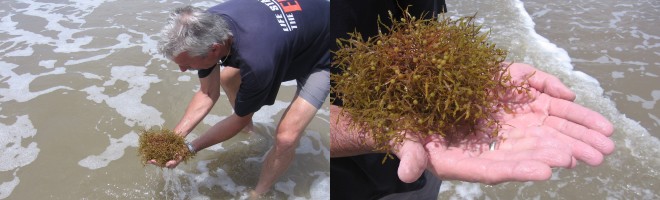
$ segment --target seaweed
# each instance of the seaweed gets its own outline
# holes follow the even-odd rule
[[[149,130],[143,130],[140,132],[138,153],[141,158],[142,165],[146,165],[151,160],[155,160],[159,166],[163,167],[167,161],[175,159],[180,156],[184,162],[188,160],[195,155],[189,151],[184,138],[167,129],[155,130],[157,129],[151,129]]]
[[[352,120],[350,126],[358,131],[362,138],[369,136],[373,139],[379,150],[390,151],[397,144],[401,143],[410,133],[420,138],[433,135],[441,135],[450,145],[455,144],[480,131],[488,133],[489,137],[497,137],[499,130],[503,124],[495,118],[493,114],[503,110],[508,113],[514,110],[509,106],[498,101],[513,92],[530,94],[526,80],[515,83],[508,72],[509,64],[503,64],[508,51],[497,48],[488,39],[489,32],[480,32],[481,26],[475,24],[473,16],[450,19],[443,16],[430,19],[417,18],[405,12],[403,19],[394,19],[390,11],[391,26],[386,26],[379,21],[379,34],[364,40],[359,32],[349,33],[350,38],[337,40],[338,50],[334,52],[333,65],[341,69],[342,73],[330,75],[335,84],[332,89],[343,102],[343,111],[351,116]]]

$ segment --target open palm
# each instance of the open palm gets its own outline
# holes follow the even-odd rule
[[[513,112],[502,110],[494,115],[503,125],[499,132],[496,151],[489,151],[489,145],[492,140],[484,133],[479,133],[456,146],[448,146],[439,136],[405,142],[395,153],[401,160],[398,174],[401,180],[408,182],[416,180],[426,168],[440,178],[447,180],[458,180],[494,184],[509,181],[522,181],[545,180],[550,179],[552,167],[573,168],[579,160],[593,166],[601,164],[605,155],[610,154],[614,148],[614,143],[608,138],[613,132],[612,124],[600,114],[573,102],[575,95],[555,77],[540,71],[526,64],[514,63],[509,68],[513,81],[521,81],[529,77],[530,95],[513,93],[508,97],[500,99],[501,103],[510,105]]]

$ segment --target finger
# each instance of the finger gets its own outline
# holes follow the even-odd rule
[[[563,167],[571,168],[578,164],[574,161],[580,160],[590,165],[596,166],[603,162],[604,155],[593,147],[581,141],[563,134],[550,126],[545,125],[538,127],[533,127],[522,129],[515,129],[504,134],[509,138],[500,143],[500,149],[508,150],[523,149],[552,149],[559,150],[571,156],[571,166],[561,166]]]
[[[510,150],[500,149],[492,151],[487,151],[482,153],[481,158],[500,161],[510,161],[533,160],[541,162],[546,164],[551,167],[556,167],[571,168],[575,166],[575,163],[573,158],[571,152],[567,152],[563,149],[549,148],[535,148],[533,149],[522,149]]]
[[[175,160],[171,160],[167,162],[166,163],[165,165],[166,167],[172,169],[170,168],[175,168],[180,162],[183,159],[182,156],[177,155]]]
[[[171,160],[167,162],[166,163],[165,165],[166,167],[171,169],[176,167],[177,166],[179,162],[176,160]]]
[[[410,140],[405,140],[398,150],[397,156],[401,160],[397,172],[400,180],[407,183],[411,183],[419,179],[423,173],[427,165],[427,154],[423,146],[418,142]]]
[[[566,153],[571,153],[568,145],[563,141],[556,138],[556,130],[548,127],[538,126],[532,127],[516,128],[501,133],[502,138],[499,142],[498,149],[507,150],[518,150],[541,149],[547,148],[548,149],[553,149],[562,150]]]
[[[487,171],[486,175],[484,178],[485,181],[480,181],[487,184],[495,184],[504,182],[515,181],[536,181],[547,180],[552,176],[552,171],[550,167],[544,163],[536,161],[530,160],[523,160],[525,161],[511,162],[503,161],[499,162],[489,163],[485,171]],[[469,166],[463,166],[460,168],[466,168]],[[476,173],[475,171],[470,173]]]
[[[602,134],[596,131],[587,128],[583,126],[569,121],[564,119],[553,116],[549,116],[544,122],[544,124],[555,129],[559,132],[574,139],[581,141],[594,148],[603,154],[607,155],[613,152],[615,146],[613,141],[609,138]]]
[[[510,181],[532,181],[545,180],[549,179],[552,173],[550,166],[542,162],[534,160],[506,161],[497,161],[475,157],[469,157],[465,158],[463,153],[449,153],[439,154],[431,154],[430,160],[432,171],[441,178],[473,182],[477,182],[489,184],[495,184]],[[430,152],[434,151],[432,148]]]
[[[590,129],[594,130],[606,136],[610,136],[613,132],[613,127],[612,123],[600,114],[592,110],[575,103],[568,101],[550,97],[546,97],[551,99],[548,104],[548,109],[549,115],[564,119],[583,126]]]
[[[161,165],[154,159],[151,160],[149,160],[148,163],[154,165],[161,167],[163,166]]]
[[[582,127],[570,122],[564,122],[565,125],[558,125],[562,123],[556,121],[567,121],[562,119],[554,117],[549,117],[546,121],[548,127],[555,126],[558,130],[556,133],[558,139],[565,141],[565,143],[569,145],[573,155],[576,159],[584,162],[592,166],[600,165],[604,159],[604,155],[611,153],[614,148],[614,144],[610,139],[595,131],[584,128],[579,128]],[[567,128],[567,127],[576,126],[573,128]]]
[[[566,100],[571,101],[575,100],[576,96],[574,92],[572,91],[566,86],[556,77],[541,71],[536,71],[533,76],[529,78],[528,82],[530,86],[536,89],[541,92],[557,98],[560,98]]]
[[[554,97],[572,101],[575,99],[575,93],[573,92],[567,87],[557,78],[554,76],[539,70],[538,70],[530,65],[521,63],[513,63],[510,68],[510,71],[515,74],[519,78],[523,79],[529,77],[528,82],[530,86],[541,92],[549,95]]]

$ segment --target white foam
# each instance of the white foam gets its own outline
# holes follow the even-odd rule
[[[274,116],[281,111],[285,109],[289,106],[290,102],[286,102],[278,100],[276,100],[273,105],[270,105],[264,106],[258,111],[254,114],[252,120],[255,122],[268,123],[272,123],[276,120],[273,120],[273,116]]]
[[[0,171],[7,171],[28,165],[36,159],[40,151],[36,142],[27,142],[22,140],[36,136],[37,131],[32,124],[27,115],[16,116],[16,122],[11,125],[0,124],[0,161]],[[26,143],[26,147],[22,145]]]
[[[617,71],[613,71],[612,74],[612,78],[617,79],[626,77],[624,75],[624,72]]]
[[[240,192],[244,191],[248,188],[244,186],[240,186],[233,182],[233,181],[222,168],[217,168],[215,172],[218,175],[217,180],[206,180],[205,185],[207,188],[211,188],[211,186],[220,183],[219,185],[220,185],[222,189],[236,195]]]
[[[214,126],[214,125],[227,117],[228,116],[221,116],[213,114],[209,114],[201,121],[205,124],[210,126]]]
[[[448,198],[452,200],[459,199],[480,199],[483,195],[483,191],[481,188],[481,184],[477,183],[473,183],[454,181],[443,181],[440,188],[439,195],[450,191],[454,193]]]
[[[8,63],[1,61],[0,62],[0,80],[9,85],[9,88],[0,88],[0,102],[9,101],[14,100],[18,102],[25,102],[47,93],[62,89],[68,90],[72,90],[72,88],[63,86],[56,86],[39,91],[34,92],[30,91],[29,86],[31,82],[40,77],[51,75],[61,74],[65,74],[65,68],[61,67],[56,68],[48,72],[36,75],[28,73],[23,74],[19,75],[12,71],[14,69],[20,66],[12,63]]]
[[[320,176],[312,182],[310,192],[311,199],[316,200],[326,199],[330,199],[330,177],[326,175],[321,175],[323,176]]]
[[[124,123],[131,127],[137,125],[141,127],[148,128],[154,126],[158,126],[164,123],[164,119],[160,117],[162,113],[154,108],[142,103],[142,97],[148,91],[150,84],[161,81],[156,76],[150,75],[145,75],[146,68],[133,66],[118,66],[111,69],[111,78],[102,84],[105,86],[112,86],[118,81],[123,81],[128,83],[128,89],[120,94],[111,97],[103,93],[106,88],[98,86],[90,86],[81,90],[88,94],[87,99],[99,103],[105,102],[108,106],[115,109],[119,114],[125,118]],[[110,143],[106,150],[99,155],[91,155],[81,160],[78,164],[89,169],[96,169],[106,167],[109,163],[122,157],[126,148],[130,146],[137,147],[138,134],[131,132],[118,139],[110,138]],[[101,77],[90,74],[84,74],[86,77],[101,78]]]
[[[84,72],[79,72],[85,77],[83,78],[90,79],[101,80],[104,79],[100,76],[92,73]]]
[[[649,72],[645,72],[647,73],[644,73],[644,75],[652,77],[656,77],[656,78],[660,76],[657,75]]]
[[[287,199],[300,199],[300,197],[297,197],[294,193],[294,189],[296,185],[297,184],[293,181],[289,179],[285,181],[283,181],[278,182],[272,187],[276,190],[285,193],[289,198]]]
[[[7,57],[9,57],[22,56],[20,57],[31,56],[34,52],[34,51],[32,47],[28,46],[23,49],[17,50],[15,50],[4,55]]]
[[[35,161],[40,151],[36,142],[28,142],[22,140],[34,137],[36,135],[37,131],[32,124],[27,115],[16,116],[16,121],[11,125],[0,124],[0,172],[14,170],[13,175],[13,179],[10,181],[0,183],[0,199],[6,198],[11,194],[15,187],[19,184],[20,180],[15,173],[21,168]],[[24,143],[28,146],[23,146]]]
[[[137,147],[138,140],[139,136],[135,132],[131,131],[131,132],[122,136],[121,138],[117,139],[109,137],[110,141],[110,145],[105,149],[105,151],[98,155],[91,155],[79,161],[78,164],[83,167],[93,170],[108,166],[109,163],[122,157],[124,155],[126,147]]]
[[[16,176],[16,172],[14,172],[13,176],[14,176],[12,180],[10,181],[0,183],[0,199],[6,199],[13,191],[16,186],[20,183],[20,179]]]
[[[653,110],[658,100],[660,100],[660,90],[653,90],[651,93],[652,99],[650,100],[646,100],[643,98],[637,95],[633,95],[631,94],[627,95],[627,100],[630,101],[634,102],[638,102],[642,103],[642,107],[649,110]]]
[[[39,66],[42,66],[46,68],[50,69],[54,68],[54,64],[55,64],[57,60],[43,60],[39,61]]]
[[[648,113],[650,120],[651,118],[654,122],[654,126],[656,127],[660,126],[660,118],[658,118],[658,116],[653,115],[655,114],[649,113]]]
[[[299,145],[296,149],[296,154],[308,154],[317,155],[322,154],[329,162],[330,158],[330,151],[327,146],[323,145],[322,142],[321,134],[319,132],[311,131],[306,131],[303,133],[305,137],[301,137]]]
[[[181,75],[183,76],[179,76],[177,80],[183,82],[187,82],[191,80],[191,76],[185,75]]]
[[[88,93],[88,96],[86,98],[89,100],[91,100],[97,103],[102,103],[105,99],[109,98],[106,94],[105,96],[102,92],[106,89],[104,87],[92,86],[80,90]]]
[[[75,65],[87,62],[100,60],[107,57],[113,53],[112,50],[111,52],[104,54],[91,56],[91,57],[75,60],[68,60],[63,64],[66,65]]]
[[[45,30],[57,32],[56,38],[45,36],[37,32],[33,32],[16,28],[17,22],[11,21],[12,14],[5,15],[0,21],[0,32],[12,36],[2,41],[11,45],[0,51],[5,52],[7,56],[28,56],[33,54],[32,45],[42,44],[54,47],[53,52],[60,53],[91,52],[96,52],[103,49],[112,49],[121,47],[116,45],[111,47],[86,49],[81,47],[92,42],[93,38],[92,36],[73,37],[74,34],[88,30],[93,28],[81,28],[80,26],[69,28],[61,24],[83,24],[86,22],[84,18],[93,12],[96,7],[105,2],[96,0],[92,1],[76,2],[70,4],[46,3],[35,1],[29,1],[25,2],[27,7],[13,10],[12,12],[41,18],[48,21],[44,28]],[[96,56],[79,60],[69,61],[66,65],[76,64],[102,58]],[[20,49],[14,49],[19,44],[26,44],[27,47]],[[76,10],[67,14],[62,14],[61,10]],[[125,41],[118,38],[120,45],[127,46]],[[129,46],[136,46],[140,44],[132,44]],[[13,51],[8,50],[13,49]]]
[[[160,118],[162,113],[153,107],[142,103],[142,96],[145,95],[150,87],[150,84],[160,82],[159,78],[153,75],[145,75],[146,68],[134,66],[117,66],[111,68],[111,74],[112,78],[104,83],[103,86],[112,86],[118,81],[124,81],[128,83],[128,90],[113,97],[103,94],[104,88],[97,86],[91,86],[81,90],[88,94],[87,98],[98,103],[105,102],[109,107],[113,108],[121,115],[125,118],[125,124],[131,127],[137,125],[147,128],[160,125],[164,123],[164,119]]]

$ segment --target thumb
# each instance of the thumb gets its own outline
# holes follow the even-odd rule
[[[423,173],[427,165],[427,153],[422,145],[418,142],[411,140],[404,140],[395,153],[400,160],[400,162],[397,173],[400,180],[404,182],[409,183],[416,181]]]

